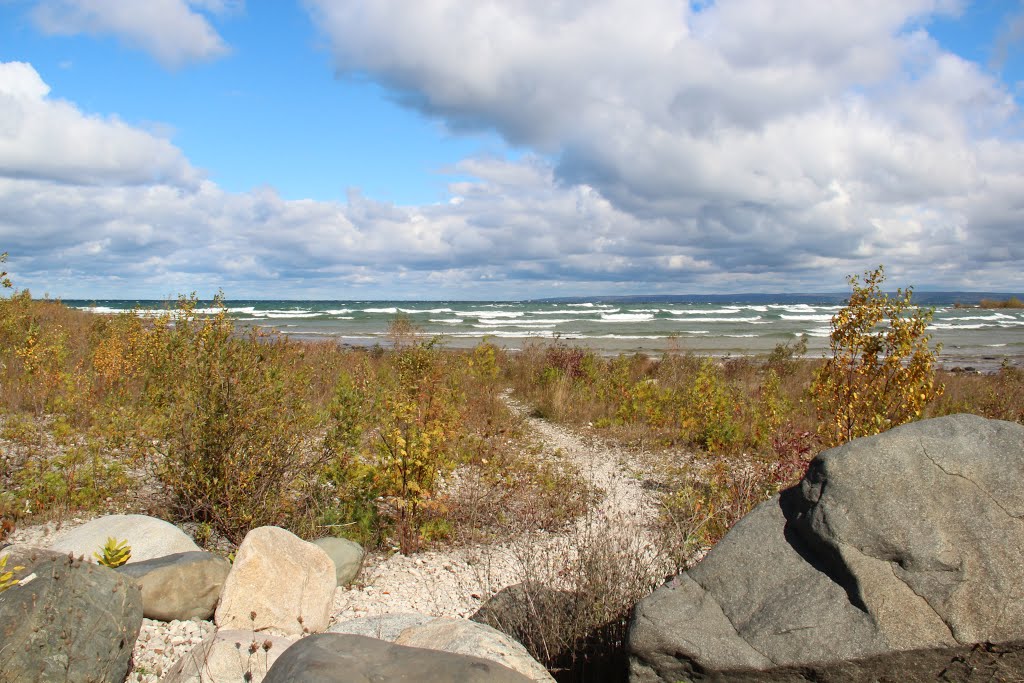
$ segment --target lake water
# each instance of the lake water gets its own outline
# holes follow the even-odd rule
[[[471,346],[486,338],[504,347],[516,349],[537,339],[591,347],[603,353],[656,352],[672,349],[717,355],[740,355],[766,353],[780,343],[791,342],[806,334],[809,340],[810,355],[819,355],[828,345],[831,318],[842,306],[844,295],[750,295],[746,297],[665,297],[650,301],[601,299],[562,301],[309,301],[253,300],[225,302],[230,316],[241,327],[262,326],[299,339],[332,339],[348,345],[388,345],[387,328],[398,315],[406,316],[425,336],[438,337],[444,345],[457,348]],[[947,365],[994,365],[1004,357],[1024,359],[1024,311],[955,307],[963,294],[929,295],[924,303],[936,308],[930,331],[934,341],[943,343],[942,361]],[[154,301],[103,300],[99,301],[65,301],[68,305],[100,313],[114,313],[139,308],[160,312],[168,306]]]

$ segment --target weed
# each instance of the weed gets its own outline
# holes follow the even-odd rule
[[[119,541],[112,537],[108,537],[106,543],[101,547],[99,552],[94,552],[93,555],[99,564],[111,568],[116,568],[125,564],[131,558],[131,549],[126,540]]]
[[[0,557],[0,593],[1,593],[19,584],[21,580],[14,578],[14,573],[23,570],[24,566],[15,566],[9,571],[6,567],[8,562],[9,556]]]

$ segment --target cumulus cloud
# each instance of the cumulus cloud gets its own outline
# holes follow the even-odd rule
[[[1007,134],[1021,116],[1006,88],[981,67],[942,50],[926,32],[930,16],[958,8],[941,0],[840,2],[724,0],[714,3],[648,0],[641,11],[628,0],[420,0],[307,0],[307,7],[329,38],[338,70],[374,78],[404,103],[459,130],[492,129],[527,152],[519,159],[471,158],[453,166],[449,201],[415,207],[381,202],[354,189],[344,202],[283,200],[272,188],[234,194],[198,177],[179,151],[167,142],[113,120],[84,117],[72,104],[54,101],[35,71],[8,75],[0,103],[49,131],[88,129],[93,143],[47,167],[44,132],[8,134],[21,165],[0,172],[0,240],[20,285],[67,294],[155,296],[221,287],[231,296],[515,298],[553,294],[843,289],[843,276],[884,263],[894,284],[1011,290],[1024,288],[1024,204],[1024,142]],[[103,149],[121,150],[126,160],[106,167]]]
[[[178,185],[188,185],[196,182],[197,174],[179,150],[168,141],[129,125],[113,117],[86,116],[72,104],[49,96],[50,88],[30,64],[19,62],[0,63],[0,178],[38,178],[79,184],[136,184],[162,182]]]
[[[368,76],[388,86],[396,98],[453,128],[491,128],[513,143],[534,148],[551,161],[554,185],[570,195],[585,187],[631,221],[621,221],[616,228],[621,250],[673,250],[678,262],[710,263],[715,271],[759,274],[818,272],[872,262],[931,263],[917,271],[929,281],[967,269],[974,277],[988,267],[980,246],[998,234],[1000,242],[1019,243],[1024,236],[1019,207],[1003,190],[1024,180],[1024,144],[1002,133],[1019,121],[1019,108],[1005,87],[978,66],[943,50],[925,31],[930,16],[960,11],[959,3],[936,0],[845,2],[810,0],[724,0],[699,5],[675,0],[650,0],[640,12],[631,0],[595,0],[543,3],[520,0],[424,0],[413,5],[397,0],[306,0],[312,16],[330,40],[338,70]],[[562,224],[552,229],[568,233],[579,228]],[[656,279],[669,271],[656,269],[647,277]],[[964,253],[977,253],[979,261],[964,260]]]
[[[230,49],[202,12],[219,14],[237,10],[242,3],[225,0],[40,0],[32,12],[33,21],[44,32],[57,35],[91,34],[116,36],[132,47],[148,52],[166,67],[175,68],[191,62],[211,60],[226,54]]]

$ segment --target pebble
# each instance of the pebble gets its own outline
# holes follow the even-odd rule
[[[133,683],[157,683],[166,670],[216,629],[212,622],[199,620],[162,622],[144,618],[141,630],[133,651],[133,668],[127,679]]]

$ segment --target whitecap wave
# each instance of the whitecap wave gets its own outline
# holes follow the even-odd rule
[[[738,307],[731,307],[727,308],[712,309],[704,310],[682,309],[661,309],[666,313],[673,315],[697,315],[701,316],[710,315],[720,315],[740,312],[742,309]]]
[[[647,313],[602,313],[600,320],[604,322],[644,322],[654,319],[654,315]]]
[[[430,314],[453,313],[453,310],[449,308],[421,309],[400,308],[397,310],[407,314]]]
[[[781,313],[780,318],[784,320],[818,322],[830,322],[832,318],[832,315],[812,314],[795,314],[789,315]]]
[[[761,320],[761,316],[745,317],[701,317],[677,317],[670,319],[674,322],[679,322],[684,323],[691,322],[696,323],[719,322],[752,323]]]
[[[526,315],[521,311],[494,311],[473,310],[469,311],[450,311],[458,316],[467,317],[485,318],[489,319],[498,318],[517,318]]]

